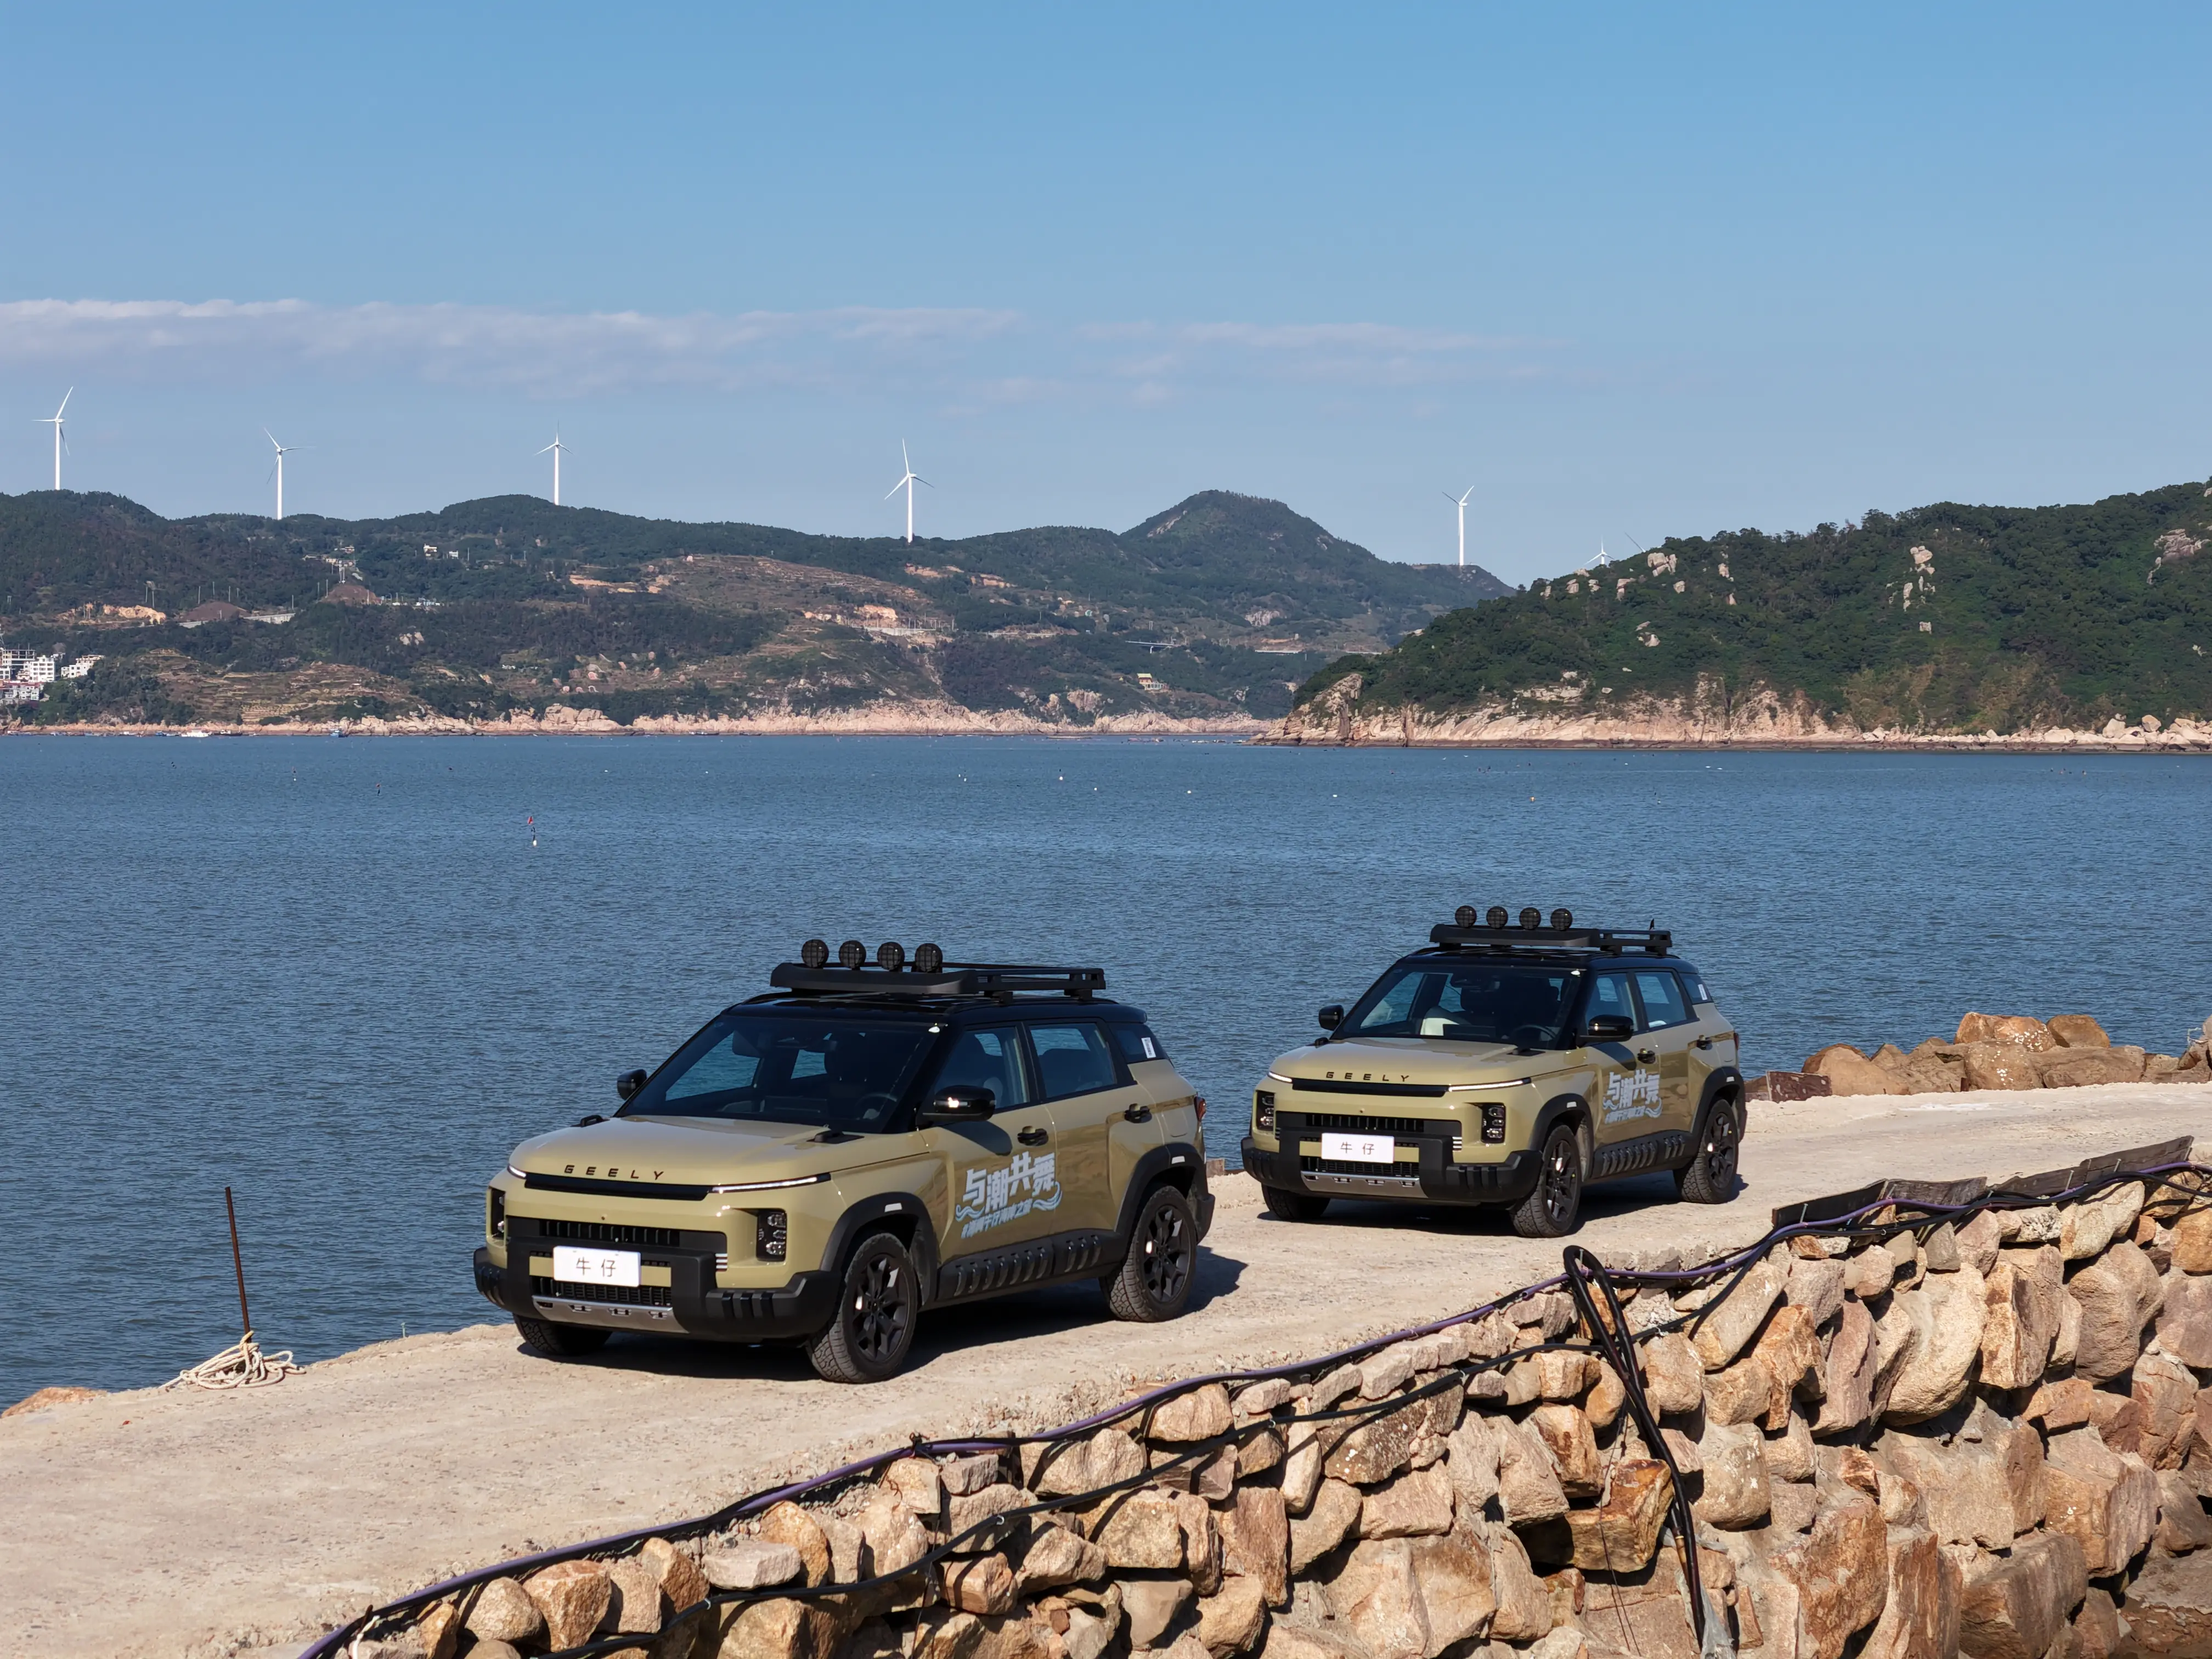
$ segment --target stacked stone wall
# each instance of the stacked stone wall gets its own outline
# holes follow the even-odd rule
[[[2212,1577],[2197,1571],[2212,1521],[2212,1170],[2182,1164],[2145,1174],[2057,1172],[1948,1209],[1886,1202],[1784,1229],[1745,1255],[1696,1267],[1644,1260],[1614,1270],[1622,1331],[1596,1329],[1559,1280],[1333,1363],[1180,1384],[1051,1436],[914,1449],[682,1528],[438,1587],[310,1650],[441,1659],[619,1654],[625,1659],[1698,1659],[1701,1647],[1681,1547],[1689,1540],[1712,1613],[1703,1650],[1777,1659],[2071,1659],[2212,1652]],[[1607,1359],[1633,1344],[1642,1399]]]

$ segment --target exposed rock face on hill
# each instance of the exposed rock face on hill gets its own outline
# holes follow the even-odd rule
[[[2212,735],[2212,564],[2197,555],[2212,533],[2208,491],[2195,483],[2084,506],[2017,510],[1942,505],[1793,536],[1752,532],[1669,541],[1639,559],[1567,574],[1477,609],[1454,612],[1383,653],[1345,656],[1305,684],[1278,736],[1286,742],[1888,744],[2012,743],[2043,746],[2202,747]]]

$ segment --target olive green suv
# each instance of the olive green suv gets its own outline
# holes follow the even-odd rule
[[[1399,959],[1352,1008],[1322,1007],[1319,1021],[1328,1035],[1274,1061],[1254,1094],[1250,1134],[1243,1140],[1243,1168],[1261,1182],[1268,1210],[1283,1219],[1315,1220],[1337,1196],[1415,1203],[1508,1206],[1515,1230],[1525,1237],[1559,1237],[1575,1230],[1585,1183],[1670,1170],[1680,1197],[1698,1203],[1723,1203],[1735,1194],[1744,1112],[1737,1038],[1696,968],[1674,954],[1667,931],[1576,928],[1571,912],[1523,909],[1516,926],[1502,906],[1482,916],[1462,906],[1453,922],[1432,929],[1430,947]]]
[[[634,1070],[618,1079],[619,1109],[523,1143],[489,1187],[475,1273],[481,1293],[512,1314],[526,1344],[550,1355],[595,1351],[613,1331],[643,1331],[741,1343],[797,1342],[825,1379],[878,1381],[900,1369],[924,1310],[1034,1287],[1094,1279],[1117,1318],[1159,1322],[1183,1311],[1212,1212],[1200,1126],[1205,1104],[1169,1060],[1141,1010],[1105,1000],[1100,969],[947,963],[937,945],[880,947],[872,965],[859,941],[847,941],[833,966],[826,943],[815,939],[769,976],[774,991],[723,1010],[652,1073]]]

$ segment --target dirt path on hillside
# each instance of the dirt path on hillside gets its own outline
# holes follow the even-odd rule
[[[1113,1324],[1093,1289],[1039,1292],[927,1320],[911,1370],[884,1386],[846,1389],[817,1382],[799,1354],[622,1337],[591,1362],[555,1364],[522,1352],[505,1323],[378,1345],[314,1365],[278,1387],[245,1395],[124,1393],[0,1422],[0,1654],[50,1659],[150,1659],[289,1652],[362,1607],[459,1571],[539,1548],[710,1510],[750,1491],[923,1434],[1055,1425],[1125,1395],[1139,1382],[1310,1356],[1470,1307],[1559,1269],[1559,1247],[1516,1239],[1491,1212],[1447,1218],[1344,1203],[1318,1224],[1266,1218],[1252,1182],[1226,1179],[1193,1312],[1165,1327]],[[1890,1176],[1942,1179],[2058,1168],[2089,1155],[2197,1132],[2212,1089],[2114,1085],[2014,1094],[1856,1098],[1753,1108],[1743,1194],[1726,1207],[1679,1206],[1664,1176],[1594,1192],[1579,1241],[1617,1261],[1674,1248],[1692,1261],[1760,1237],[1771,1207]]]

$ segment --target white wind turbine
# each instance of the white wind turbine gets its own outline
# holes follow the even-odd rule
[[[1446,499],[1455,501],[1458,509],[1458,566],[1463,568],[1465,565],[1465,507],[1473,492],[1474,486],[1470,486],[1465,493],[1455,499],[1448,490],[1443,492]]]
[[[905,441],[902,440],[902,456],[904,471],[902,477],[885,495],[886,500],[896,495],[903,488],[907,493],[907,521],[905,540],[910,545],[914,539],[914,484],[920,483],[934,488],[913,471]]]
[[[264,427],[264,436],[268,436],[275,451],[275,461],[273,471],[276,485],[276,519],[280,521],[284,517],[283,497],[283,459],[286,454],[307,447],[298,446],[286,447],[276,441],[271,434]]]
[[[43,418],[37,423],[50,424],[54,428],[54,477],[53,489],[58,491],[62,489],[62,461],[64,451],[64,413],[73,392],[72,386],[65,394],[55,416]]]
[[[557,426],[556,438],[551,443],[538,451],[538,454],[551,453],[554,457],[552,503],[557,507],[561,504],[561,458],[568,447],[562,442]]]

